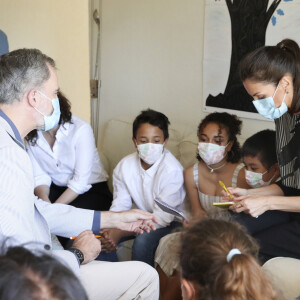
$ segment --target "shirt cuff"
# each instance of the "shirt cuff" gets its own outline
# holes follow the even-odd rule
[[[75,257],[78,263],[78,264],[80,268],[80,263],[79,259],[76,254],[67,249],[66,251],[68,251],[72,253]]]
[[[71,189],[75,192],[80,195],[85,193],[90,190],[92,186],[91,184],[85,185],[80,185],[80,183],[73,180],[71,180],[67,183],[67,187]]]
[[[95,234],[99,233],[101,228],[100,229],[101,219],[101,212],[99,211],[94,211],[94,215],[93,219],[92,230],[94,234]]]
[[[36,176],[34,179],[35,183],[34,181],[34,185],[35,189],[36,187],[41,185],[45,185],[50,187],[51,185],[51,178],[49,176],[45,175],[40,175],[42,176]]]

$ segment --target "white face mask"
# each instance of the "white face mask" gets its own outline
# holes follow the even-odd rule
[[[149,143],[145,143],[147,144],[143,144],[137,145],[138,153],[139,157],[146,163],[150,165],[154,164],[156,161],[160,159],[163,153],[163,150],[164,144],[159,144]]]
[[[221,146],[216,144],[210,143],[199,142],[198,147],[198,151],[199,155],[204,162],[208,165],[211,165],[219,163],[225,156],[225,150],[229,143],[225,146]]]
[[[247,170],[245,170],[246,176],[246,180],[247,184],[253,188],[256,188],[266,186],[270,184],[273,179],[275,175],[274,173],[274,175],[270,180],[266,182],[262,180],[263,175],[267,173],[269,171],[267,171],[263,173],[258,173]]]

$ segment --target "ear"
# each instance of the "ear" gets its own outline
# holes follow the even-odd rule
[[[230,152],[234,143],[234,141],[230,141],[226,149],[227,149],[228,152]]]
[[[293,91],[293,80],[292,76],[288,75],[284,75],[280,80],[280,84],[284,89],[287,94]]]
[[[196,294],[195,289],[192,283],[189,281],[185,279],[182,279],[181,287],[182,289],[182,295],[184,299],[185,300],[190,300],[195,299]]]
[[[132,140],[136,149],[137,149],[137,143],[135,138],[133,137],[132,136]]]
[[[167,143],[169,139],[169,138],[166,138],[164,141],[164,146],[165,148]]]
[[[30,90],[27,94],[26,98],[28,102],[29,105],[33,107],[37,107],[39,102],[39,97],[37,97],[38,93],[37,91],[33,89],[34,90]]]

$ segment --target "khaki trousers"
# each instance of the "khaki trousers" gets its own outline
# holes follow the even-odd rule
[[[144,263],[136,261],[120,262],[114,262],[94,261],[80,267],[81,282],[85,288],[89,298],[89,300],[130,300],[134,299],[139,300],[145,299],[146,300],[159,300],[159,279],[156,270],[150,266]]]

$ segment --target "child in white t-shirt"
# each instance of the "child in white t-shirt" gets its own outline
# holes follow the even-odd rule
[[[133,142],[138,151],[127,156],[120,161],[114,170],[113,175],[113,202],[110,211],[122,211],[130,209],[132,205],[137,208],[147,211],[152,212],[158,221],[156,230],[136,237],[133,245],[132,254],[132,259],[145,262],[153,266],[154,264],[154,254],[160,239],[167,234],[174,228],[181,224],[176,221],[174,216],[161,210],[155,203],[154,199],[159,199],[174,207],[180,207],[184,200],[185,196],[183,172],[183,168],[176,158],[165,148],[169,137],[168,130],[169,121],[165,114],[149,109],[142,112],[135,120],[133,124]],[[114,230],[110,230],[107,234],[117,243],[121,237],[130,234],[123,232]]]

